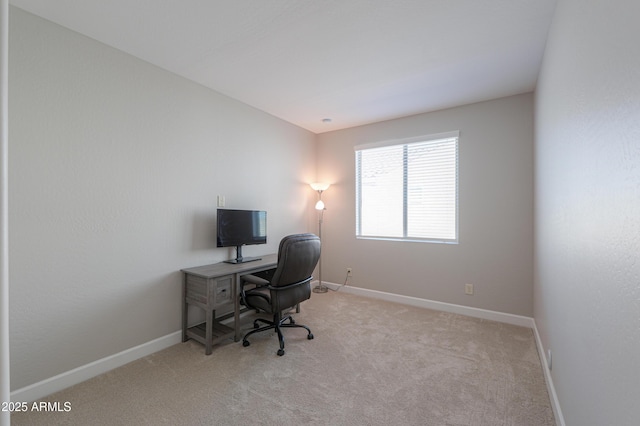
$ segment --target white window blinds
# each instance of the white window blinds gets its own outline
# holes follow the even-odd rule
[[[457,242],[458,188],[458,131],[449,133],[355,147],[356,155],[356,237],[367,238],[397,239],[425,241]]]

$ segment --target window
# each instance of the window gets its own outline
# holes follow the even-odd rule
[[[388,142],[356,146],[356,237],[364,238],[457,243],[458,201],[458,131],[440,134]]]

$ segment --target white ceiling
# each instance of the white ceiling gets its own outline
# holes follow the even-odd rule
[[[10,0],[11,4],[95,39],[316,133],[344,128],[526,92],[534,89],[556,0]],[[332,118],[332,123],[323,123],[323,118]]]

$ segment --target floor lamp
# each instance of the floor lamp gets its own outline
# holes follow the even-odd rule
[[[324,210],[326,210],[324,203],[322,200],[322,192],[326,190],[331,185],[326,183],[311,183],[310,185],[314,190],[318,192],[319,199],[314,208],[319,211],[318,230],[318,236],[322,241],[322,227]],[[321,250],[318,267],[319,277],[319,282],[317,286],[313,288],[313,292],[318,293],[326,293],[328,290],[328,288],[322,284],[322,250]]]

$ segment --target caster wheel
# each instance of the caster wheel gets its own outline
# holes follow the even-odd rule
[[[290,324],[295,324],[295,322],[293,318],[290,318]]]
[[[246,340],[243,340],[243,345],[244,347],[248,347],[250,344],[250,342]]]
[[[314,339],[314,335],[310,333],[309,335],[308,333],[307,339],[310,340]]]
[[[286,352],[282,349],[280,349],[277,351],[277,355],[279,356],[283,356],[285,353]]]

